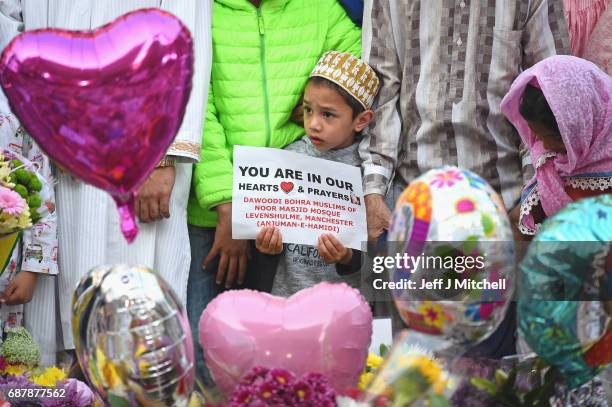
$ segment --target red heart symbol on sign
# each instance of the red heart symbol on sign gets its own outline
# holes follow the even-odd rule
[[[280,186],[282,190],[286,193],[288,193],[293,190],[294,186],[293,182],[281,182]]]

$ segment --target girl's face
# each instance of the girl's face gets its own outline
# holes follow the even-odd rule
[[[563,141],[560,135],[554,131],[551,130],[540,122],[532,121],[528,121],[528,126],[534,133],[543,143],[544,147],[548,150],[553,152],[565,154],[567,151]]]

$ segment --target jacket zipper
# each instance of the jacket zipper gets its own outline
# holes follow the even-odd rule
[[[263,84],[264,102],[265,125],[266,131],[266,142],[265,146],[269,148],[270,142],[271,132],[270,128],[269,105],[269,98],[267,86],[267,76],[265,60],[265,56],[264,25],[263,17],[261,13],[260,7],[257,7],[257,13],[259,33],[260,43],[260,60]]]

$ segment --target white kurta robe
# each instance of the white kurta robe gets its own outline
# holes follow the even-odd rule
[[[190,261],[190,250],[186,217],[186,210],[191,178],[191,164],[199,159],[204,110],[207,97],[211,63],[211,37],[210,32],[212,5],[210,0],[0,0],[0,46],[4,47],[10,39],[21,31],[47,27],[70,29],[90,29],[98,27],[130,11],[142,8],[156,7],[169,11],[181,19],[190,30],[194,39],[195,53],[195,65],[191,96],[181,128],[168,154],[177,157],[181,163],[176,165],[176,179],[170,202],[170,218],[150,224],[141,224],[139,236],[131,245],[127,244],[121,233],[115,203],[107,193],[77,180],[66,174],[60,174],[56,192],[58,215],[59,259],[59,301],[64,349],[74,348],[71,325],[71,305],[73,292],[81,277],[97,265],[121,263],[143,264],[154,269],[169,283],[182,303],[186,303],[186,290]]]

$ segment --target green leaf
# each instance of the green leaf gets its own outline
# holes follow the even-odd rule
[[[514,394],[514,386],[516,381],[517,375],[517,370],[513,368],[504,384],[501,391],[505,394]]]
[[[525,394],[523,403],[524,407],[531,407],[535,406],[539,397],[541,392],[541,388],[535,388]]]
[[[441,246],[436,246],[434,249],[434,255],[438,257],[445,257],[449,256],[451,257],[455,257],[457,253],[456,254],[457,251],[453,246],[449,245],[439,245]]]
[[[495,384],[498,386],[503,386],[506,382],[508,378],[508,374],[502,370],[501,369],[497,369],[495,372]]]
[[[477,249],[478,245],[478,237],[474,236],[469,236],[466,240],[463,245],[463,249],[464,255],[470,255]]]
[[[388,351],[390,347],[384,344],[380,344],[379,349],[379,355],[382,357],[384,357]]]
[[[428,395],[427,398],[429,407],[449,407],[451,406],[449,402],[445,397],[438,395]]]
[[[490,381],[483,378],[475,377],[470,379],[470,383],[474,386],[480,390],[487,391],[490,395],[494,396],[496,394],[497,390],[496,386]]]
[[[485,214],[482,214],[481,219],[481,223],[483,227],[483,231],[485,232],[485,235],[489,235],[493,232],[495,227],[494,223],[492,219],[489,215]]]
[[[108,403],[109,403],[111,407],[130,407],[130,404],[128,400],[121,396],[111,392],[109,392],[108,395]]]

